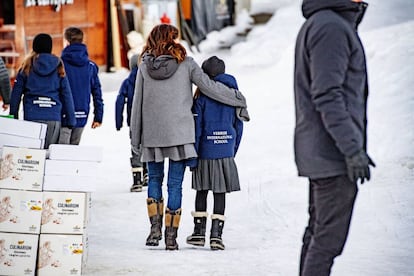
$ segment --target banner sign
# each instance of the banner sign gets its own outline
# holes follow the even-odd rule
[[[74,0],[25,0],[25,7],[38,6],[56,5],[61,6],[59,5],[72,4],[74,3]]]

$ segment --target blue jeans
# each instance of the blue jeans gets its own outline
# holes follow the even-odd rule
[[[174,211],[181,208],[182,198],[182,184],[184,176],[185,168],[186,168],[184,160],[178,161],[169,160],[169,167],[167,185],[168,193],[168,197],[167,208]],[[148,184],[148,197],[154,199],[159,200],[163,197],[162,192],[162,184],[164,176],[164,161],[160,162],[148,162],[147,165],[149,179]]]

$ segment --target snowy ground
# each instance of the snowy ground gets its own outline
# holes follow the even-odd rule
[[[307,221],[307,204],[308,188],[306,179],[297,177],[293,156],[294,105],[293,100],[293,51],[296,34],[303,20],[298,0],[283,0],[281,7],[266,25],[256,26],[248,35],[245,42],[239,43],[228,50],[217,50],[218,41],[224,38],[222,33],[212,33],[201,46],[202,54],[190,53],[201,63],[206,56],[215,54],[226,60],[227,72],[234,75],[247,99],[252,120],[245,124],[245,132],[236,161],[239,169],[242,191],[227,195],[226,221],[223,236],[227,250],[213,253],[208,247],[198,248],[187,245],[184,238],[192,232],[192,218],[190,214],[194,207],[194,192],[191,188],[190,174],[187,170],[183,187],[183,211],[178,239],[180,250],[175,252],[165,251],[163,241],[158,248],[146,247],[145,242],[149,229],[145,199],[146,193],[130,193],[131,175],[129,164],[129,149],[128,129],[124,127],[120,132],[115,131],[114,114],[115,97],[121,82],[128,74],[126,70],[100,75],[104,87],[105,115],[103,126],[97,130],[85,129],[82,144],[103,146],[104,155],[100,177],[101,186],[93,194],[92,220],[89,230],[89,258],[85,275],[279,275],[284,276],[297,275],[302,234]],[[365,46],[368,62],[370,91],[368,120],[369,152],[377,164],[370,182],[360,187],[348,241],[342,256],[338,257],[332,271],[333,276],[361,275],[365,276],[414,275],[414,94],[412,90],[414,86],[414,2],[410,0],[387,1],[371,0],[366,17],[361,26],[361,38]],[[209,213],[213,207],[209,204]]]

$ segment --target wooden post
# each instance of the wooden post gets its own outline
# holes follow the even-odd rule
[[[114,59],[114,65],[115,69],[118,69],[122,67],[121,62],[120,42],[119,27],[117,12],[117,10],[115,4],[115,0],[111,0],[110,3],[111,20],[112,36],[113,53]]]

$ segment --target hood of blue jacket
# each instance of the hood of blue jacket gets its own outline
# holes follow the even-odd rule
[[[86,45],[81,43],[76,43],[69,45],[63,49],[62,54],[61,56],[65,63],[68,63],[74,66],[79,66],[77,67],[85,66],[88,62],[89,64],[89,58]]]
[[[42,53],[34,60],[32,70],[37,74],[41,76],[47,76],[55,72],[58,66],[61,61],[59,58],[54,55],[46,53]]]
[[[234,76],[224,73],[222,74],[220,74],[215,77],[214,76],[214,80],[222,83],[231,88],[239,90],[238,89],[238,87],[236,79],[235,80]]]
[[[161,55],[157,57],[151,54],[145,54],[142,60],[147,66],[148,73],[153,79],[160,80],[167,79],[171,77],[177,70],[179,65],[177,61],[173,56],[169,55]]]

